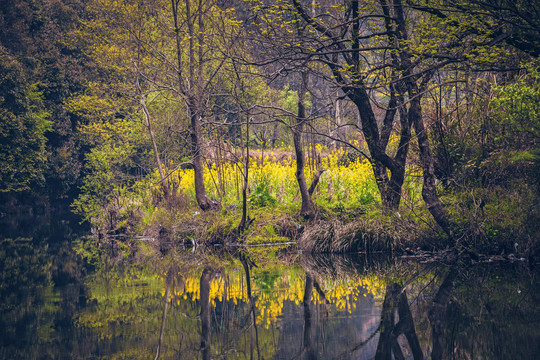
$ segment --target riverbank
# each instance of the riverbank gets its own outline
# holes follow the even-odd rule
[[[95,234],[101,236],[115,235],[142,236],[157,239],[166,247],[236,243],[257,244],[294,242],[296,248],[307,252],[326,253],[366,252],[381,251],[402,254],[409,249],[436,251],[452,248],[490,255],[508,254],[533,259],[540,259],[540,212],[537,158],[519,157],[515,160],[484,162],[473,169],[465,168],[460,184],[456,181],[438,183],[438,193],[450,219],[452,236],[442,231],[427,209],[422,196],[422,172],[413,162],[407,168],[399,209],[383,212],[371,165],[366,160],[338,148],[319,160],[324,170],[312,195],[315,215],[307,219],[300,215],[300,196],[295,175],[295,159],[280,160],[275,153],[260,154],[250,159],[249,184],[247,191],[247,226],[240,230],[239,225],[243,214],[241,165],[236,163],[213,163],[205,169],[205,183],[208,195],[220,205],[220,210],[203,212],[196,204],[193,186],[193,169],[172,168],[166,183],[168,189],[165,195],[157,173],[137,181],[130,186],[107,186],[107,192],[84,192],[75,202],[73,207],[93,225]],[[306,169],[306,176],[309,183],[317,170],[313,167]]]
[[[362,208],[318,208],[317,216],[309,221],[298,215],[298,206],[275,205],[270,207],[253,208],[249,212],[250,226],[242,232],[237,231],[243,210],[231,206],[215,212],[200,212],[194,207],[187,211],[169,209],[158,211],[149,223],[135,225],[131,230],[155,240],[161,250],[181,246],[221,246],[229,244],[283,244],[305,252],[322,253],[386,252],[398,255],[427,252],[442,252],[449,249],[484,256],[499,255],[509,260],[522,258],[535,263],[540,259],[539,231],[540,215],[532,200],[524,196],[514,197],[514,204],[507,198],[495,192],[487,200],[482,207],[465,207],[464,195],[448,194],[444,199],[450,203],[447,209],[454,219],[454,239],[450,238],[438,228],[425,209],[403,209],[392,214],[385,214],[375,205]]]

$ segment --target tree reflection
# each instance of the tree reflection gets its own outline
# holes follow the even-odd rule
[[[55,304],[51,303],[45,308],[48,296],[50,298],[53,290],[50,272],[51,266],[51,261],[47,256],[47,247],[36,245],[31,238],[18,238],[16,239],[0,239],[0,358],[16,358],[35,357],[39,355],[36,350],[40,337],[49,338],[52,334],[53,317],[44,315],[55,315],[61,309]]]
[[[186,275],[185,292],[175,292],[167,276],[165,295],[175,299],[168,307],[170,316],[183,301],[195,301],[200,329],[197,343],[187,344],[183,353],[190,359],[189,349],[197,349],[198,356],[205,360],[217,356],[244,359],[280,358],[295,359],[350,359],[362,356],[378,359],[421,359],[428,357],[435,359],[469,356],[474,349],[464,349],[463,345],[477,346],[491,340],[485,331],[478,334],[479,340],[460,338],[463,334],[471,334],[470,329],[480,325],[467,323],[479,304],[470,303],[471,296],[476,296],[477,290],[462,295],[464,286],[456,286],[457,280],[465,270],[402,263],[395,268],[374,273],[344,266],[336,267],[332,276],[318,270],[316,266],[306,266],[298,272],[298,268],[281,269],[280,273],[257,266],[244,252],[234,255],[236,267],[217,269],[209,261],[192,275]],[[167,312],[167,304],[163,310],[160,339],[161,345]],[[467,276],[472,282],[476,275],[467,270]],[[363,315],[367,309],[373,309],[371,315]],[[328,329],[329,339],[324,335],[327,325]],[[492,301],[486,305],[491,312]],[[326,310],[319,317],[320,309]],[[183,333],[189,337],[189,329]],[[325,290],[318,283],[319,278]]]
[[[170,303],[171,291],[173,284],[173,274],[170,270],[167,275],[166,282],[167,286],[164,299],[164,308],[162,317],[160,334],[157,348],[155,360],[159,360],[161,353],[161,348],[163,343],[163,339],[165,331],[166,320],[168,308]]]
[[[244,268],[247,288],[247,293],[250,309],[251,323],[250,340],[250,359],[253,359],[253,345],[255,341],[257,352],[257,359],[260,359],[260,350],[259,345],[258,330],[256,322],[256,309],[255,302],[252,296],[250,269],[251,267],[255,266],[252,260],[243,254],[239,253],[239,258]]]
[[[210,287],[213,276],[214,278],[215,271],[210,268],[205,268],[200,279],[200,302],[199,300],[201,311],[200,315],[201,323],[201,352],[203,360],[210,359],[211,349],[211,337],[210,339],[211,331],[210,292]]]
[[[402,347],[398,341],[398,337],[403,334],[407,340],[409,347],[414,359],[423,359],[423,353],[416,332],[413,318],[408,301],[405,288],[399,284],[394,282],[388,284],[382,308],[381,315],[380,335],[375,360],[381,360],[392,359],[392,357],[397,360],[406,358],[403,354]],[[445,331],[448,327],[447,318],[447,309],[454,287],[455,281],[460,272],[453,266],[444,278],[441,284],[435,291],[435,295],[429,306],[428,315],[432,335],[431,360],[439,360],[447,357],[451,354],[444,354]],[[396,323],[396,311],[399,319]]]
[[[312,345],[312,315],[311,308],[313,289],[314,285],[314,281],[310,275],[306,272],[305,288],[303,300],[304,321],[303,334],[303,343],[302,354],[306,354],[306,358],[310,360],[316,360],[316,355]]]
[[[406,292],[402,285],[394,282],[388,284],[381,313],[380,335],[375,358],[377,360],[391,360],[393,353],[395,360],[405,359],[400,345],[397,338],[403,333],[407,340],[413,356],[415,360],[423,359],[423,353],[414,327],[414,323],[408,302]],[[399,319],[396,324],[396,309]]]
[[[319,284],[315,279],[313,275],[306,271],[305,280],[304,294],[302,302],[304,319],[303,330],[303,343],[302,350],[298,357],[302,357],[304,354],[306,359],[311,360],[317,359],[317,354],[313,345],[313,306],[325,306],[329,304],[325,294]],[[319,296],[320,302],[316,305],[313,304],[313,291],[315,290]],[[320,331],[323,339],[325,338],[324,327],[321,327]],[[327,316],[329,312],[325,311],[325,316]]]
[[[457,269],[452,268],[443,281],[436,294],[429,311],[428,316],[431,325],[432,333],[432,347],[431,360],[438,360],[443,358],[443,333],[445,328],[445,324],[444,320],[446,311],[450,298],[450,296],[454,288],[454,284],[458,274]]]
[[[141,358],[151,355],[156,359],[208,359],[212,358],[249,359],[346,359],[363,358],[376,359],[467,358],[477,354],[486,358],[510,358],[509,354],[520,354],[516,358],[529,358],[538,352],[536,329],[538,313],[534,295],[540,293],[534,282],[528,289],[526,277],[517,283],[515,274],[494,271],[487,267],[483,273],[476,268],[454,269],[403,261],[395,264],[369,262],[352,258],[298,258],[288,263],[280,263],[276,260],[266,262],[242,248],[241,252],[216,255],[209,252],[199,257],[193,254],[171,254],[168,261],[151,259],[143,264],[124,263],[106,267],[87,279],[88,301],[73,314],[75,332],[69,324],[61,328],[50,322],[49,327],[79,347],[69,351],[70,357],[79,357],[84,353],[96,357]],[[50,264],[46,256],[40,256],[42,249],[31,247],[29,242],[20,240],[12,244],[4,243],[5,252],[19,254],[17,266],[3,267],[4,284],[0,295],[4,300],[3,317],[0,321],[8,327],[1,342],[15,341],[14,325],[40,322],[22,318],[24,309],[7,310],[16,301],[37,308],[45,301],[38,299],[23,303],[17,294],[48,279]],[[24,344],[9,345],[7,354],[18,355]],[[11,274],[20,269],[25,278],[10,282]],[[41,327],[38,340],[45,343],[46,328]],[[523,344],[508,346],[505,337]],[[466,276],[466,285],[457,281]],[[257,258],[257,266],[250,258]],[[34,350],[24,349],[31,355]]]

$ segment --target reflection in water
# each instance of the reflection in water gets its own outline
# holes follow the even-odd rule
[[[257,359],[260,359],[260,350],[259,345],[258,330],[256,322],[256,308],[255,301],[252,295],[251,280],[250,269],[255,265],[252,260],[248,258],[245,254],[240,253],[239,258],[241,262],[245,272],[245,276],[247,288],[247,294],[249,302],[250,313],[251,317],[250,332],[250,359],[254,358],[253,354],[254,350],[253,344],[255,343],[257,351]]]
[[[303,301],[304,315],[303,345],[302,354],[306,354],[306,358],[310,360],[316,359],[315,352],[312,345],[312,329],[311,325],[312,321],[312,313],[310,307],[312,304],[311,300],[313,291],[314,282],[310,275],[306,273],[305,288]]]
[[[159,338],[155,360],[159,360],[161,352],[161,348],[165,331],[165,327],[167,315],[167,313],[169,306],[171,290],[173,283],[173,276],[172,271],[169,271],[167,275],[166,282],[166,289],[164,301],[164,307],[161,325],[160,335]]]
[[[247,254],[178,253],[159,260],[138,255],[139,261],[102,256],[86,243],[78,246],[77,253],[92,262],[95,272],[84,277],[71,276],[69,281],[60,281],[60,276],[54,275],[58,259],[76,259],[76,253],[54,253],[42,243],[26,239],[4,240],[0,252],[0,346],[0,358],[42,358],[217,359],[436,359],[459,358],[521,359],[538,358],[540,351],[538,282],[535,275],[518,265],[505,267],[481,266],[457,269],[394,260],[346,257],[300,256],[288,261],[258,260],[256,266]],[[80,261],[69,261],[70,274],[84,274]]]
[[[445,317],[445,313],[454,287],[454,283],[458,275],[458,271],[456,268],[452,268],[448,274],[444,279],[435,296],[428,314],[429,319],[432,331],[432,349],[431,356],[432,360],[438,360],[443,359],[443,333]]]
[[[211,344],[210,340],[211,328],[211,318],[210,295],[210,285],[215,272],[209,268],[205,268],[200,279],[200,301],[199,301],[201,310],[200,314],[201,324],[201,344],[200,346],[203,360],[207,360],[210,359]]]
[[[375,357],[376,360],[391,360],[393,355],[396,360],[405,359],[403,352],[402,347],[398,341],[398,337],[403,334],[407,341],[413,357],[416,360],[423,359],[423,353],[414,327],[414,323],[407,298],[406,291],[402,285],[393,282],[388,284],[381,313],[381,319],[379,340]],[[395,318],[396,310],[399,318],[397,323]]]
[[[31,239],[27,238],[0,239],[0,341],[2,357],[22,358],[26,350],[30,356],[36,356],[35,345],[32,339],[42,336],[49,339],[52,331],[52,320],[47,312],[55,312],[56,303],[48,308],[44,306],[47,298],[54,297],[50,273],[51,263],[47,256],[43,246],[35,247]]]

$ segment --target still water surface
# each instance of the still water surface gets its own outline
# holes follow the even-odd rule
[[[69,217],[51,216],[38,220],[4,222],[0,250],[0,359],[367,359],[382,358],[429,359],[540,359],[540,289],[537,273],[523,263],[466,265],[452,266],[401,259],[367,257],[363,255],[343,257],[311,256],[270,248],[259,248],[246,251],[171,251],[157,255],[152,251],[156,244],[135,240],[103,245],[92,239],[82,237]],[[144,251],[132,252],[141,245]]]

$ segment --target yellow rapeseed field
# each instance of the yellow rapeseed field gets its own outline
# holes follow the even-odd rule
[[[371,165],[367,160],[359,158],[348,160],[343,149],[338,149],[327,153],[321,160],[319,166],[325,170],[320,179],[320,183],[314,194],[314,201],[321,203],[339,202],[345,205],[363,204],[378,201],[378,191],[373,174]],[[251,157],[249,163],[249,180],[248,197],[256,191],[266,191],[275,201],[286,205],[299,200],[298,186],[295,176],[296,162],[291,156],[279,162],[271,151],[269,154]],[[206,164],[204,175],[205,186],[210,197],[220,200],[223,205],[238,204],[241,200],[241,193],[243,182],[243,163],[223,162],[219,164],[215,163]],[[170,174],[169,179],[173,182],[178,182],[182,192],[194,199],[194,175],[192,169],[178,169],[174,170],[166,169]],[[305,171],[306,178],[309,184],[316,169],[306,166]],[[324,148],[318,147],[318,153],[324,152]],[[157,171],[153,176],[157,177]]]

